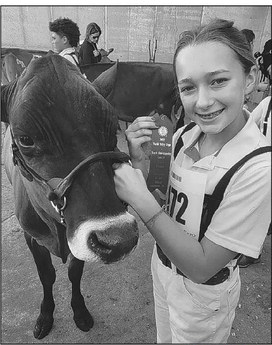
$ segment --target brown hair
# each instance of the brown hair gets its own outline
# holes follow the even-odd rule
[[[86,32],[86,37],[84,38],[88,39],[90,34],[99,33],[100,36],[101,34],[101,29],[98,24],[97,24],[93,22],[87,25]]]
[[[194,30],[184,31],[180,36],[174,56],[173,62],[174,68],[175,73],[176,71],[175,65],[178,53],[185,47],[191,45],[196,45],[201,43],[214,41],[222,43],[226,45],[234,51],[238,59],[243,67],[245,73],[247,74],[251,71],[251,67],[255,65],[255,60],[249,45],[246,41],[244,36],[238,28],[233,27],[234,22],[221,19],[214,19],[209,23]]]

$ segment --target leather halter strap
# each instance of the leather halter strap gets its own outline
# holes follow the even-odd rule
[[[56,188],[53,189],[53,192],[48,195],[48,197],[50,201],[58,199],[61,199],[65,194],[67,190],[71,185],[75,177],[79,172],[81,170],[87,165],[92,164],[98,161],[109,159],[113,161],[122,162],[127,162],[131,159],[130,158],[126,153],[118,151],[109,151],[105,152],[102,152],[96,153],[88,157],[77,165],[65,178],[61,179],[59,183]],[[47,182],[51,187],[51,181],[54,179],[52,179]]]
[[[62,178],[53,178],[47,181],[26,164],[12,136],[12,141],[13,161],[14,165],[18,165],[23,176],[30,181],[36,180],[40,184],[44,186],[47,190],[47,196],[50,201],[59,204],[63,204],[62,200],[66,192],[71,185],[76,175],[87,165],[95,163],[95,162],[108,159],[119,162],[127,162],[131,159],[126,153],[122,152],[117,149],[117,151],[110,151],[94,153],[79,163],[66,177]]]

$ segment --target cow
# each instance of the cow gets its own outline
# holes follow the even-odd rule
[[[105,71],[93,80],[92,84],[118,111],[118,119],[128,122],[132,122],[140,115],[144,116],[149,115],[152,111],[168,116],[174,124],[176,120],[175,113],[176,115],[181,107],[180,98],[178,94],[175,82],[173,68],[172,64],[164,63],[126,62],[117,62],[113,64],[102,64],[98,67],[100,72],[105,65]],[[89,68],[85,68],[84,72],[90,81],[91,80],[94,69],[90,64]]]
[[[108,69],[115,65],[116,62],[112,61],[112,62],[99,63],[82,65],[80,67],[82,73],[85,74],[85,75],[89,81],[93,82],[100,74],[104,72]]]
[[[45,56],[47,53],[47,51],[37,50],[32,50],[16,48],[1,48],[2,71],[2,81],[1,79],[2,84],[6,84],[11,81],[19,77],[28,64],[33,60],[39,57]]]
[[[183,110],[175,83],[172,64],[166,63],[130,62],[118,62],[99,63],[80,66],[81,72],[92,82],[99,92],[103,92],[104,97],[118,110],[118,119],[127,122],[133,122],[135,118],[141,115],[149,115],[152,111],[167,115],[172,121],[174,126],[177,127],[176,122],[179,120],[178,126],[182,126],[184,117]],[[15,62],[19,59],[26,65],[31,61],[30,57],[38,56],[47,52],[16,49],[11,49],[3,48],[2,54],[12,53],[16,55],[15,61],[12,65],[7,63],[5,70],[3,67],[2,72],[8,69],[14,71],[18,71],[8,80],[14,80],[14,75],[21,75],[23,68]],[[111,79],[111,85],[107,85],[109,76]]]
[[[129,158],[126,153],[118,151],[116,133],[118,125],[118,118],[113,108],[95,89],[73,64],[59,56],[54,54],[39,58],[31,62],[19,78],[1,87],[1,121],[9,124],[4,140],[3,153],[5,167],[8,178],[13,187],[15,206],[15,214],[23,230],[26,242],[33,256],[43,288],[43,298],[33,334],[36,339],[43,339],[50,331],[53,324],[53,314],[55,306],[52,290],[56,275],[51,259],[51,254],[61,258],[64,264],[69,257],[68,276],[72,284],[71,305],[76,326],[83,331],[89,331],[93,325],[93,319],[85,304],[80,288],[80,282],[85,261],[91,262],[98,261],[109,264],[125,258],[138,245],[139,231],[135,217],[128,212],[127,207],[117,196],[114,184],[112,162],[127,162]]]
[[[36,50],[16,48],[1,48],[2,72],[2,84],[6,84],[20,76],[23,71],[33,59],[44,56],[48,53],[48,51],[40,50]],[[101,55],[102,57],[99,65],[102,63],[114,63],[108,57],[111,51],[109,52],[103,49],[100,49]],[[98,76],[96,73],[94,77]],[[53,53],[52,51],[49,52]]]

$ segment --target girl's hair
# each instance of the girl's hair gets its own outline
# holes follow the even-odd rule
[[[95,33],[99,33],[100,36],[101,34],[101,29],[98,24],[97,24],[93,22],[89,24],[88,23],[86,30],[86,37],[84,38],[88,39],[90,37],[88,36]]]
[[[241,63],[246,74],[250,72],[251,67],[256,64],[250,46],[246,40],[242,32],[233,26],[234,22],[221,19],[214,19],[208,24],[200,27],[194,30],[184,31],[180,36],[174,56],[173,63],[174,67],[174,71],[176,72],[175,65],[177,56],[180,51],[185,47],[191,45],[191,46],[206,42],[210,42],[214,41],[223,43],[233,50]]]
[[[250,44],[254,41],[255,37],[255,35],[253,31],[249,29],[242,29],[241,31],[244,35],[249,44]]]
[[[68,18],[59,18],[52,22],[49,22],[49,29],[51,32],[55,32],[62,37],[66,36],[69,42],[72,47],[77,47],[79,42],[80,33],[78,25],[70,19]]]

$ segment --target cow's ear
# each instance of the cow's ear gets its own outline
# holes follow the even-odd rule
[[[17,81],[15,80],[5,85],[1,85],[1,122],[9,123],[9,111],[8,111],[14,92],[15,87],[17,83]]]
[[[102,73],[94,80],[92,84],[95,88],[105,99],[109,99],[114,89],[117,78],[118,61],[113,66]]]

